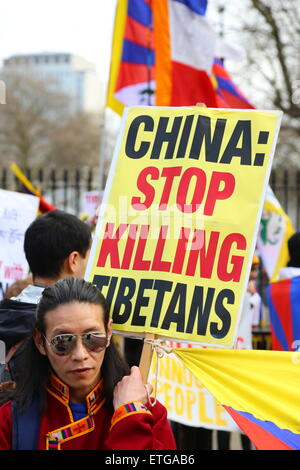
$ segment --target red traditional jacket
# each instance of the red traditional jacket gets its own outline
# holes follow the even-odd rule
[[[69,404],[69,388],[56,377],[52,376],[49,381],[47,388],[47,401],[46,408],[41,418],[40,430],[37,450],[171,450],[176,449],[175,441],[169,424],[167,420],[167,413],[165,407],[158,402],[152,407],[150,405],[144,406],[139,402],[128,403],[113,411],[104,406],[104,400],[101,393],[101,382],[87,395],[86,400],[88,416],[75,422]],[[0,407],[0,450],[10,450],[12,446],[12,424],[11,401]]]

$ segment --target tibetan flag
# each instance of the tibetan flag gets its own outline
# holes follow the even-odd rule
[[[270,313],[270,317],[272,340],[272,349],[275,350],[291,351],[295,349],[295,344],[299,343],[300,337],[300,277],[294,277],[294,278],[282,280],[270,284],[267,289],[267,300]]]
[[[38,197],[40,202],[39,203],[39,213],[45,213],[54,210],[56,210],[56,207],[52,205],[45,200],[40,193],[32,184],[28,179],[22,172],[18,166],[13,162],[9,163],[9,167],[13,172],[18,179],[22,184],[23,186],[24,192]]]
[[[278,274],[280,269],[286,266],[289,259],[288,247],[287,243],[289,238],[292,236],[295,231],[291,221],[280,205],[271,188],[268,186],[263,208],[263,209],[257,243],[258,250],[260,255],[265,269],[271,282],[278,280]]]
[[[300,382],[300,353],[295,352],[275,351],[223,349],[185,349],[174,349],[173,351],[190,371],[196,376],[226,410],[259,450],[300,450],[300,402],[299,398]]]
[[[150,1],[144,0],[119,0],[117,4],[113,42],[111,66],[110,71],[110,80],[108,90],[107,105],[121,116],[124,105],[153,105],[155,93],[155,56],[153,30],[153,12]]]
[[[115,97],[121,102],[125,104],[130,104],[153,105],[155,88],[154,76],[155,54],[153,40],[153,12],[150,3],[145,0],[128,0],[127,13],[125,23],[124,37],[119,71],[115,89]]]
[[[206,11],[207,0],[162,0],[154,2],[147,0],[119,0],[117,6],[113,44],[113,50],[110,73],[110,81],[108,91],[107,106],[122,115],[124,105],[187,106],[202,102],[211,107],[217,107],[216,94],[211,78],[216,39],[216,35],[204,16]]]
[[[217,107],[221,108],[246,109],[254,109],[255,107],[251,104],[233,81],[231,77],[226,70],[221,60],[215,58],[212,70],[216,81]]]
[[[156,61],[156,99],[155,104],[159,106],[192,106],[199,102],[203,103],[208,107],[217,107],[216,94],[211,77],[217,39],[216,34],[205,17],[207,2],[198,0],[164,0],[153,3],[154,17],[154,30]]]

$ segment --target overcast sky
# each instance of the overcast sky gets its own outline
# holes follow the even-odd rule
[[[117,0],[2,0],[0,7],[0,63],[8,56],[19,53],[46,52],[69,52],[77,54],[94,63],[103,81],[108,78],[111,49],[111,44],[116,1]]]
[[[79,55],[95,64],[103,86],[104,93],[109,74],[112,40],[115,12],[117,0],[0,0],[0,67],[4,58],[21,53],[48,52],[69,52]],[[220,17],[216,11],[219,0],[208,0],[208,18],[214,25],[216,32],[220,32]],[[227,10],[231,9],[229,4]]]

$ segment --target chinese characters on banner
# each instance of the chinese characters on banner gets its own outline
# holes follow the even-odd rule
[[[26,230],[32,221],[36,218],[39,205],[39,200],[37,197],[20,193],[0,189],[0,299],[2,299],[3,295],[9,286],[19,279],[24,279],[28,273],[28,265],[25,257],[23,248],[24,236]]]

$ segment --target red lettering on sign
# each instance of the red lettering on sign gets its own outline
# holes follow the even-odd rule
[[[143,198],[136,196],[132,197],[131,202],[134,209],[139,210],[145,210],[149,208],[156,198],[158,202],[159,210],[166,210],[170,201],[172,192],[178,208],[181,212],[188,213],[195,213],[200,207],[202,203],[204,207],[204,215],[211,216],[213,214],[217,201],[226,200],[232,195],[235,188],[235,179],[233,174],[224,172],[213,172],[209,181],[207,181],[207,175],[202,169],[195,167],[187,168],[181,176],[182,167],[166,167],[161,170],[161,175],[158,168],[154,167],[147,167],[142,170],[137,179],[137,187],[145,197]],[[158,181],[161,177],[165,178],[165,182],[161,194],[157,193],[158,189],[147,181],[148,176],[153,181]],[[187,200],[189,191],[191,191],[190,201]]]
[[[110,256],[111,262],[111,267],[120,269],[120,264],[118,247],[118,243],[120,239],[125,232],[129,224],[120,224],[114,235],[113,233],[114,227],[114,223],[107,223],[106,226],[104,236],[102,242],[98,260],[97,265],[99,267],[104,267],[106,263],[107,257]]]
[[[217,200],[224,200],[229,198],[233,193],[235,186],[235,180],[234,175],[230,173],[220,172],[213,172],[212,175],[207,195],[206,200],[204,211],[204,215],[212,216],[215,206]],[[220,188],[222,181],[225,185],[221,191]]]
[[[245,250],[247,243],[245,238],[242,234],[238,233],[232,233],[227,236],[224,240],[221,247],[220,252],[218,266],[218,276],[220,280],[227,282],[231,281],[235,282],[239,282],[243,265],[244,260],[244,256],[239,256],[235,255],[230,257],[232,247],[235,243],[238,250]],[[229,270],[229,262],[232,266],[233,269]]]
[[[147,178],[150,174],[152,180],[159,180],[159,169],[155,167],[145,167],[141,172],[138,177],[137,182],[137,186],[140,191],[145,195],[145,199],[143,202],[140,197],[132,197],[131,203],[134,209],[139,210],[144,210],[150,207],[153,202],[155,195],[155,190],[153,186],[147,182]]]

